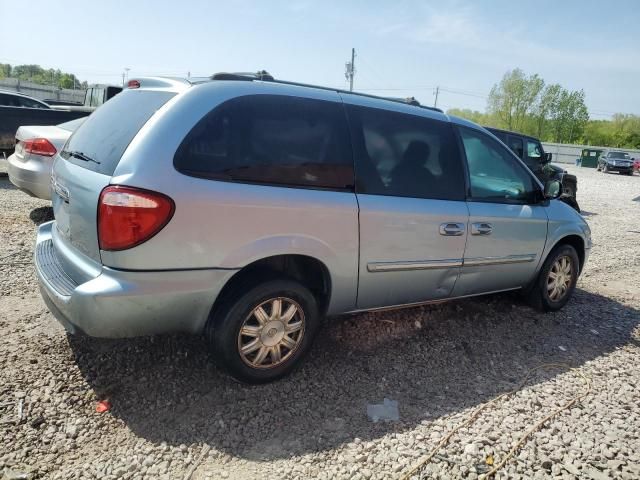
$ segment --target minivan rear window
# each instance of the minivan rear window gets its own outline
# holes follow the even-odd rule
[[[174,92],[141,90],[127,90],[111,99],[96,110],[87,119],[70,137],[61,154],[63,158],[70,162],[101,174],[113,175],[116,167],[125,150],[138,132],[157,110],[176,94]]]

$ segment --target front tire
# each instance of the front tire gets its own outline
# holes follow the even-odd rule
[[[574,197],[566,196],[562,195],[559,199],[561,201],[566,204],[570,206],[580,214],[581,210],[577,201]]]
[[[245,383],[256,384],[269,382],[280,378],[290,373],[300,362],[310,348],[320,323],[317,299],[309,290],[297,282],[287,279],[276,279],[254,286],[219,308],[215,318],[211,318],[207,330],[207,336],[213,348],[218,364],[234,378]]]
[[[563,189],[563,194],[569,197],[575,197],[575,188],[571,185],[565,185]]]
[[[562,308],[572,296],[580,271],[579,259],[576,250],[570,245],[563,244],[554,248],[545,261],[539,274],[528,295],[528,299],[531,305],[542,311],[556,311]]]

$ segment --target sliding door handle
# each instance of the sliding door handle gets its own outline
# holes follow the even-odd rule
[[[447,236],[460,236],[464,234],[465,230],[465,225],[461,223],[444,223],[440,225],[439,230],[440,235]]]
[[[479,222],[481,223],[473,223],[472,226],[471,231],[472,235],[490,235],[492,232],[493,226],[489,223]]]

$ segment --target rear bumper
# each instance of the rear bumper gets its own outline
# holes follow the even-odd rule
[[[76,282],[64,271],[52,238],[52,231],[56,222],[49,222],[40,226],[36,240],[35,263],[41,294],[49,309],[65,328],[72,333],[81,332],[94,337],[119,338],[174,332],[198,333],[202,331],[216,297],[235,270],[209,269],[201,270],[136,272],[116,270],[104,266],[98,275],[81,283]]]
[[[47,200],[51,200],[50,183],[51,161],[36,159],[29,159],[25,161],[19,161],[14,153],[8,159],[8,163],[7,168],[10,181],[18,188],[33,196]]]

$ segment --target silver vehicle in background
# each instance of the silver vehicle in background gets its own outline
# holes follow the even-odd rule
[[[69,331],[104,337],[125,337],[180,331],[206,335],[221,365],[237,379],[255,383],[273,380],[289,373],[309,349],[323,316],[411,305],[510,290],[523,290],[533,304],[544,310],[557,310],[568,302],[591,249],[590,229],[576,210],[554,199],[561,193],[557,179],[542,185],[520,159],[482,127],[432,108],[337,90],[279,81],[265,75],[218,74],[206,80],[139,79],[91,115],[56,156],[52,176],[54,221],[40,226],[34,258],[42,294],[51,311]]]
[[[10,181],[18,188],[32,196],[47,200],[51,199],[50,183],[51,169],[53,162],[53,158],[61,149],[73,131],[85,121],[86,117],[63,123],[56,126],[21,126],[16,133],[15,153],[8,157],[8,173]]]

